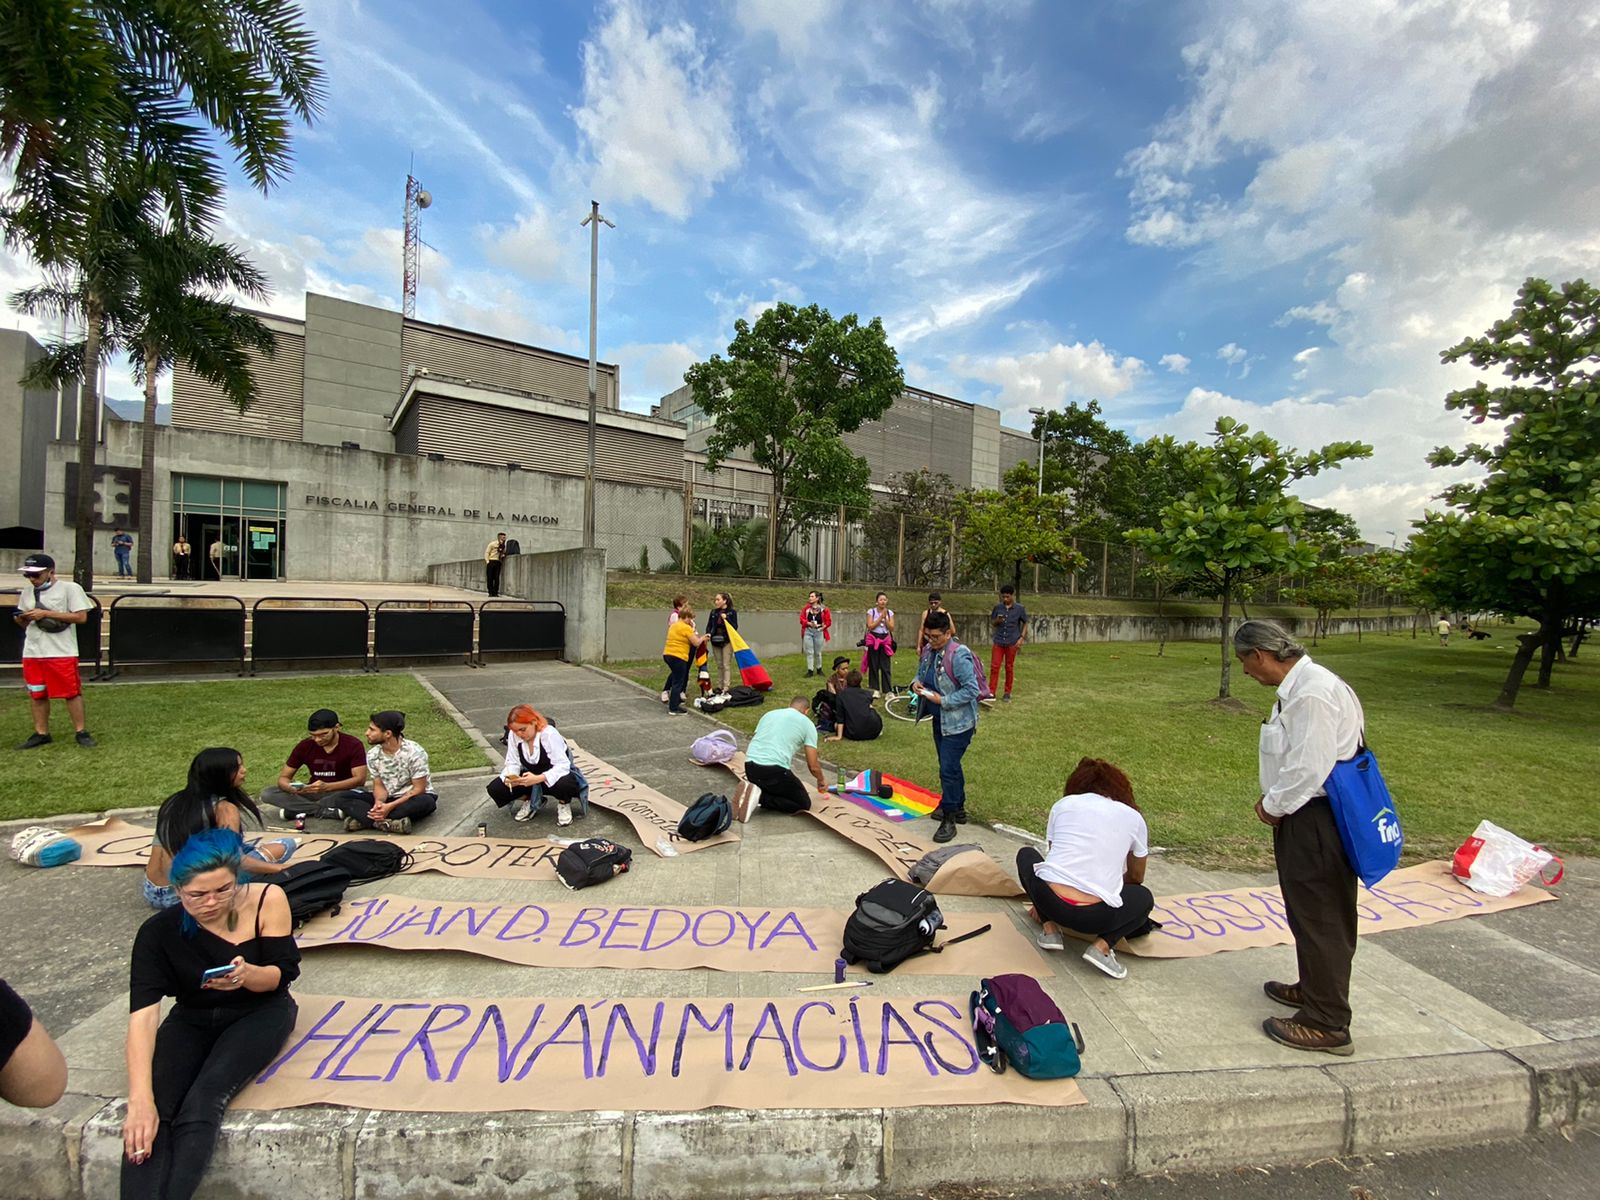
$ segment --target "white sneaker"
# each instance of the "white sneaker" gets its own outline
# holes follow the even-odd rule
[[[669,703],[670,699],[668,690],[663,690],[660,694],[660,701],[663,703]]]
[[[514,820],[518,822],[527,822],[533,817],[533,810],[530,801],[522,801],[514,814]]]
[[[731,805],[735,819],[742,823],[747,823],[760,797],[760,788],[747,780],[741,780],[736,786]]]
[[[559,801],[557,807],[557,822],[558,826],[563,827],[570,825],[573,820],[573,816],[570,803],[566,801]]]
[[[1114,979],[1124,979],[1128,970],[1117,961],[1114,950],[1109,950],[1102,954],[1092,942],[1082,956],[1083,960]]]

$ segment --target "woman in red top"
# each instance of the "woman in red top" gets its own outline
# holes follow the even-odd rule
[[[803,650],[807,666],[806,677],[823,675],[822,661],[824,643],[831,640],[832,612],[825,606],[821,592],[811,591],[800,615],[800,624]]]

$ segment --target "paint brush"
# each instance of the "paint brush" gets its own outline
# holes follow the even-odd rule
[[[832,983],[803,987],[795,989],[799,992],[813,992],[827,990],[874,986],[874,981],[866,980],[858,980],[839,983]]]

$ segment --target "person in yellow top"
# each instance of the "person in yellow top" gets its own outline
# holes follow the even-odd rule
[[[502,531],[488,543],[484,555],[487,593],[489,597],[497,597],[499,593],[500,581],[503,562],[507,555],[506,550],[507,534]]]
[[[1442,646],[1447,646],[1451,630],[1451,624],[1446,617],[1441,616],[1437,624],[1437,632]]]
[[[687,711],[683,704],[687,687],[691,662],[697,649],[707,641],[707,636],[695,633],[693,609],[686,604],[678,610],[676,620],[669,624],[663,650],[663,660],[669,670],[668,690],[669,696],[669,715],[682,715]]]

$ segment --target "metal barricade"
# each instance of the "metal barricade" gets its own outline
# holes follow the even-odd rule
[[[93,605],[85,622],[76,627],[79,664],[92,664],[95,678],[99,676],[104,613],[99,599],[90,593],[89,598]],[[24,645],[26,630],[8,618],[5,633],[0,635],[0,663],[20,663]],[[20,601],[20,589],[0,589],[0,606],[8,616],[15,613]]]
[[[110,635],[105,678],[116,677],[120,664],[159,664],[237,661],[239,674],[244,674],[246,653],[246,606],[241,598],[230,596],[183,597],[127,594],[116,597],[110,607]]]
[[[483,602],[478,611],[478,662],[482,664],[485,654],[553,652],[559,657],[565,653],[565,608],[557,601],[531,601],[494,599]]]
[[[263,597],[251,607],[250,671],[253,675],[261,662],[359,659],[363,670],[369,669],[369,637],[370,607],[357,598]]]
[[[469,601],[384,600],[373,609],[373,666],[375,670],[384,657],[416,658],[461,655],[468,665],[473,665],[474,608]]]

